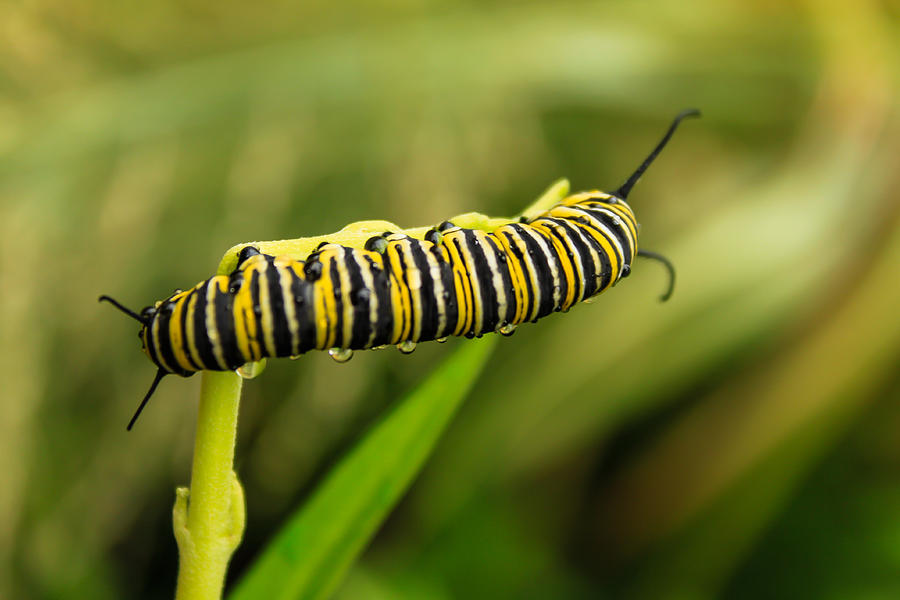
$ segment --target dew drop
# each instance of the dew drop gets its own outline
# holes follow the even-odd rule
[[[237,368],[235,371],[238,375],[245,379],[252,379],[260,375],[265,370],[266,364],[266,359],[263,359],[257,362],[252,362],[246,363]]]
[[[397,344],[397,348],[401,353],[406,354],[411,354],[415,350],[417,343],[411,340],[407,340]]]
[[[339,363],[345,363],[352,358],[354,353],[352,349],[334,348],[328,349],[328,353],[332,359]]]
[[[509,323],[503,323],[497,330],[498,333],[507,337],[513,335],[516,330],[517,325]]]

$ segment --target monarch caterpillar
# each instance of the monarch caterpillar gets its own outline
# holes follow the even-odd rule
[[[669,287],[661,299],[666,301],[674,289],[675,267],[663,256],[637,248],[637,221],[626,200],[633,186],[663,149],[684,117],[700,115],[693,109],[678,114],[659,143],[636,170],[613,194],[593,190],[568,196],[540,215],[504,223],[492,231],[462,228],[446,221],[428,231],[422,239],[389,232],[370,238],[362,250],[324,242],[303,261],[264,254],[251,244],[240,249],[237,267],[227,276],[218,274],[186,291],[178,291],[137,314],[106,295],[100,297],[139,322],[143,350],[158,368],[157,375],[128,425],[129,431],[163,377],[172,373],[187,377],[201,370],[231,370],[266,357],[296,356],[313,349],[328,350],[337,361],[348,360],[353,350],[396,344],[401,351],[411,352],[417,342],[443,339],[450,335],[472,337],[495,331],[509,336],[518,324],[536,320],[593,297],[629,275],[635,255],[660,261],[669,271]]]

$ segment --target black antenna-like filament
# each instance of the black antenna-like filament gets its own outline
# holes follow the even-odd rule
[[[639,249],[637,255],[641,257],[652,259],[661,262],[667,269],[669,273],[669,284],[665,293],[660,297],[660,301],[663,302],[667,301],[671,296],[674,290],[675,282],[675,268],[671,261],[664,256],[657,253]]]
[[[145,324],[146,320],[140,316],[140,315],[124,306],[117,301],[110,297],[105,295],[99,297],[98,301],[101,302],[105,301],[110,303],[118,309],[124,313],[138,321],[143,324]]]
[[[700,111],[696,109],[686,109],[678,114],[673,121],[668,130],[656,147],[647,157],[634,173],[630,176],[624,184],[614,192],[614,195],[622,199],[626,199],[632,188],[666,145],[674,133],[681,120],[687,117],[694,116],[700,116]]]
[[[130,431],[147,403],[150,398],[155,391],[162,378],[168,374],[168,373],[161,369],[159,369],[148,391],[128,424],[126,429]]]

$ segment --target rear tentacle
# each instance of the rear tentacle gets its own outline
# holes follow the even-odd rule
[[[655,260],[663,264],[669,272],[669,284],[665,293],[660,297],[660,301],[663,302],[667,301],[671,296],[674,290],[676,275],[674,265],[669,259],[662,255],[657,253],[640,249],[637,254],[637,256]]]

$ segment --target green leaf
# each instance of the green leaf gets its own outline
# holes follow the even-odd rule
[[[441,365],[415,390],[405,398],[339,463],[319,486],[308,501],[290,520],[229,596],[230,600],[322,598],[334,590],[343,575],[412,482],[481,371],[496,341],[496,336],[488,336],[481,340],[465,343]]]

